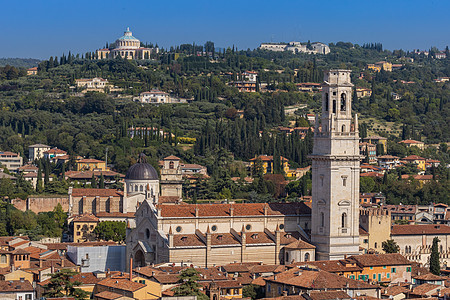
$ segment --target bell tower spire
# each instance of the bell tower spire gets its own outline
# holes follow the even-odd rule
[[[316,248],[317,260],[330,260],[343,259],[345,254],[352,255],[359,254],[359,167],[360,163],[358,127],[356,123],[352,126],[351,96],[353,84],[351,83],[350,70],[334,69],[324,72],[324,82],[322,86],[322,103],[321,130],[315,130],[313,154],[310,156],[312,160],[312,218],[311,239]]]

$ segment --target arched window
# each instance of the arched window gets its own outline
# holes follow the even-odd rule
[[[309,253],[305,253],[304,257],[304,261],[307,262],[310,260],[310,254]]]
[[[377,242],[374,243],[374,248],[377,248]]]
[[[336,113],[336,107],[337,105],[336,100],[333,100],[333,113]]]
[[[405,254],[409,253],[408,252],[408,246],[405,246]]]
[[[346,125],[342,125],[342,132],[345,132],[346,127],[344,126]]]
[[[340,110],[342,111],[346,111],[346,95],[347,94],[343,93],[341,95],[341,105]]]
[[[329,98],[328,93],[325,93],[325,111],[328,111],[329,109]]]
[[[443,251],[443,247],[444,246],[440,245],[440,250],[441,254]]]
[[[4,263],[3,264],[7,262],[7,258],[5,254],[2,254],[0,258],[0,263]]]
[[[135,190],[137,193],[138,189],[138,185],[135,185]]]
[[[174,169],[174,163],[175,162],[171,161],[169,163],[169,169]]]
[[[345,228],[347,227],[347,214],[344,212],[341,217],[341,221],[342,225],[341,223],[342,226],[340,227]]]
[[[324,214],[325,213],[321,212],[321,227],[324,227]]]
[[[412,253],[411,246],[409,246],[409,247],[408,250],[409,248],[409,253]]]
[[[140,185],[140,191],[143,192],[143,185]]]

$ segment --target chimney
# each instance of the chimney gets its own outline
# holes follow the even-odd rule
[[[130,282],[132,279],[133,264],[133,259],[134,258],[130,257],[129,267],[130,275]]]
[[[110,275],[110,271],[109,267],[106,271],[106,277],[109,277]]]

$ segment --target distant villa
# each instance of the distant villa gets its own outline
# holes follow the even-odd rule
[[[149,59],[152,52],[153,53],[158,53],[160,48],[147,48],[141,47],[141,41],[134,37],[128,26],[124,34],[124,35],[116,40],[115,43],[111,44],[109,48],[106,48],[97,50],[97,55],[99,59],[115,58],[120,55],[122,58],[131,59]]]
[[[279,52],[286,51],[290,51],[293,53],[308,53],[325,54],[329,54],[330,50],[329,46],[323,43],[317,42],[311,43],[311,47],[308,49],[307,45],[303,44],[299,42],[293,42],[287,43],[262,43],[259,48],[262,49]]]

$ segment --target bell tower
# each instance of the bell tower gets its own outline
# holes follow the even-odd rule
[[[310,157],[312,161],[312,217],[311,240],[316,247],[316,260],[332,260],[343,259],[345,255],[359,255],[359,174],[360,170],[359,139],[357,115],[352,120],[351,104],[352,86],[350,75],[351,70],[334,69],[325,72],[322,88],[322,114],[319,128],[319,119],[316,117],[313,153]]]

